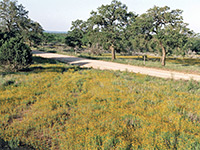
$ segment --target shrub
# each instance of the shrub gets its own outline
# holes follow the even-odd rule
[[[6,71],[11,71],[16,72],[22,69],[26,68],[31,64],[32,60],[32,56],[30,48],[25,44],[22,38],[22,37],[19,36],[14,34],[8,34],[6,33],[2,34],[1,32],[0,49],[0,66]]]

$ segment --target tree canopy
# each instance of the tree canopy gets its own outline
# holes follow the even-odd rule
[[[191,39],[194,35],[193,31],[188,28],[188,24],[184,23],[182,15],[183,11],[178,9],[172,10],[168,6],[162,7],[155,6],[147,11],[145,14],[137,15],[132,12],[128,12],[128,7],[124,4],[117,0],[112,0],[111,4],[107,5],[103,5],[97,8],[97,11],[92,11],[90,16],[87,21],[77,20],[72,23],[71,31],[69,31],[66,38],[66,42],[68,46],[75,47],[90,46],[95,45],[97,48],[101,47],[112,52],[112,57],[113,61],[116,58],[115,53],[117,51],[130,51],[148,52],[146,51],[156,52],[162,56],[161,60],[163,67],[165,64],[166,56],[174,54],[177,55],[185,55],[192,45],[197,45],[192,47],[194,49],[198,47],[198,40],[191,42],[190,38]]]
[[[103,48],[111,51],[112,53],[112,59],[116,58],[115,54],[116,50],[124,49],[122,48],[125,42],[127,44],[125,40],[125,35],[127,35],[125,31],[131,24],[136,16],[133,12],[128,12],[128,9],[126,5],[121,3],[120,1],[114,0],[108,5],[103,5],[96,10],[98,11],[92,11],[90,16],[87,21],[77,20],[73,22],[72,23],[71,31],[69,31],[67,36],[66,39],[66,43],[68,46],[75,47],[80,47],[84,45],[90,46],[94,45],[98,47],[103,47]]]
[[[37,44],[41,42],[41,36],[43,32],[43,30],[40,24],[31,20],[28,16],[28,11],[20,4],[19,6],[16,0],[2,0],[0,3],[0,37],[1,35],[0,44],[0,66],[6,70],[13,71],[17,71],[27,67],[30,65],[32,59],[32,55],[31,50],[27,44],[28,42],[31,46],[33,42],[33,44]]]
[[[28,17],[28,12],[23,5],[19,4],[18,4],[16,0],[2,0],[0,3],[0,30],[3,32],[13,32],[18,33],[23,36],[24,39],[31,44],[32,41],[34,44],[38,44],[41,40],[41,36],[43,32],[43,30],[40,24],[32,20]]]
[[[8,31],[6,32],[17,31],[21,31],[25,29],[26,29],[27,25],[30,21],[28,17],[28,11],[26,11],[22,5],[17,5],[17,1],[5,0],[4,0],[0,2],[0,26],[2,31]]]
[[[82,40],[84,36],[84,35],[86,32],[84,26],[85,28],[85,22],[81,20],[78,19],[78,20],[72,22],[71,32],[70,30],[67,34],[66,40],[65,38],[65,43],[69,46],[73,48],[75,48],[76,47],[81,48],[83,44]]]
[[[95,31],[94,34],[98,34],[99,37],[97,42],[101,43],[104,47],[105,48],[110,49],[112,53],[112,59],[116,59],[115,52],[117,48],[118,50],[121,46],[122,42],[122,35],[126,29],[133,21],[136,16],[134,13],[130,12],[128,12],[128,9],[126,5],[121,3],[120,1],[114,0],[113,0],[110,5],[103,5],[96,10],[98,11],[93,11],[91,12],[91,16],[89,19],[93,28],[91,28]]]
[[[161,7],[154,6],[154,7],[150,9],[145,13],[136,18],[136,20],[132,25],[133,38],[135,41],[139,43],[143,42],[143,48],[148,48],[153,41],[157,48],[157,49],[162,55],[162,64],[164,67],[165,63],[166,55],[168,53],[180,52],[179,53],[184,52],[184,48],[186,48],[187,42],[190,35],[192,35],[192,31],[190,31],[188,27],[187,29],[187,24],[183,22],[182,11],[178,9],[174,10],[170,10],[169,6]]]

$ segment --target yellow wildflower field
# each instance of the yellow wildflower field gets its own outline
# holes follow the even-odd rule
[[[160,79],[138,74],[116,71],[104,71],[89,69],[83,69],[71,66],[67,66],[62,64],[41,63],[32,65],[29,72],[14,74],[5,74],[0,76],[0,140],[10,143],[14,147],[27,145],[34,149],[58,149],[62,150],[71,149],[103,149],[107,150],[116,149],[200,149],[200,83],[192,81],[177,81]]]

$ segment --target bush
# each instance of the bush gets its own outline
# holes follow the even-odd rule
[[[24,69],[28,67],[31,64],[32,60],[32,56],[30,48],[25,44],[22,38],[22,37],[14,35],[3,33],[5,34],[1,34],[1,38],[2,37],[0,41],[0,65],[5,71],[9,71],[16,72],[22,69]]]

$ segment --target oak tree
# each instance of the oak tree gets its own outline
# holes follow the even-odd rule
[[[29,66],[31,64],[32,56],[31,50],[27,44],[25,43],[31,43],[32,42],[37,43],[40,41],[39,36],[39,34],[42,34],[43,30],[39,23],[32,21],[28,16],[28,12],[22,5],[18,5],[17,1],[15,0],[3,0],[1,1],[0,2],[0,53],[0,66],[6,70],[7,71],[18,71]]]
[[[134,13],[130,12],[128,12],[128,9],[126,5],[121,3],[120,1],[114,0],[108,5],[103,5],[96,10],[98,11],[93,11],[91,12],[91,16],[89,19],[93,27],[92,28],[94,34],[93,35],[97,36],[98,41],[95,41],[101,44],[106,48],[110,50],[112,54],[112,60],[116,59],[116,54],[115,56],[116,49],[119,49],[122,39],[122,38],[124,31],[126,28],[135,17],[136,16]]]
[[[179,52],[184,49],[187,42],[190,34],[192,34],[192,32],[187,28],[187,24],[183,22],[182,12],[184,11],[178,9],[174,10],[170,10],[169,6],[161,7],[154,6],[154,7],[150,9],[145,13],[136,18],[136,20],[133,24],[132,26],[132,30],[135,36],[134,39],[139,39],[138,42],[142,41],[143,42],[145,43],[144,46],[150,46],[147,44],[153,43],[157,45],[159,51],[160,50],[161,50],[162,58],[161,57],[162,65],[165,66],[165,63],[167,52],[172,52],[175,50],[179,51]]]
[[[18,4],[16,0],[2,0],[0,3],[0,30],[3,32],[14,32],[24,36],[24,40],[25,40],[30,43],[32,42],[38,44],[41,40],[40,36],[42,35],[43,31],[43,30],[40,24],[36,22],[31,20],[28,16],[28,12],[23,5],[19,4]]]
[[[71,27],[69,32],[68,32],[66,37],[65,39],[65,43],[69,46],[75,49],[81,48],[83,44],[83,42],[82,42],[85,32],[85,22],[81,20],[78,19],[78,20],[72,22],[72,27]]]

